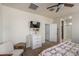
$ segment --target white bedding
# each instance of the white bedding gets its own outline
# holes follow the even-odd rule
[[[68,42],[64,42],[57,45],[53,47],[51,47],[43,51],[38,55],[41,56],[79,56],[79,45],[71,42],[70,41]]]

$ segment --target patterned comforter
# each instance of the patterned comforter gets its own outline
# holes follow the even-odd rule
[[[79,45],[71,42],[70,41],[68,42],[64,42],[57,45],[53,47],[51,47],[43,51],[38,55],[41,56],[79,56]]]

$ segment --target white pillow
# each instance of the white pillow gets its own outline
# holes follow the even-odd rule
[[[0,45],[0,54],[11,54],[13,50],[14,50],[13,45],[11,41],[6,41],[8,42],[4,42],[4,43]]]

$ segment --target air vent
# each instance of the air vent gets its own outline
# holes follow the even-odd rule
[[[35,10],[39,7],[38,6],[32,3],[31,3],[29,7],[31,9]]]

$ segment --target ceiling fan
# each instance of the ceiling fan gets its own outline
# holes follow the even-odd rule
[[[62,7],[73,7],[74,5],[75,4],[65,3],[58,3],[58,4],[51,6],[47,7],[47,9],[49,9],[51,11],[55,10],[54,9],[54,7],[58,8],[56,10],[57,13],[61,8]]]

